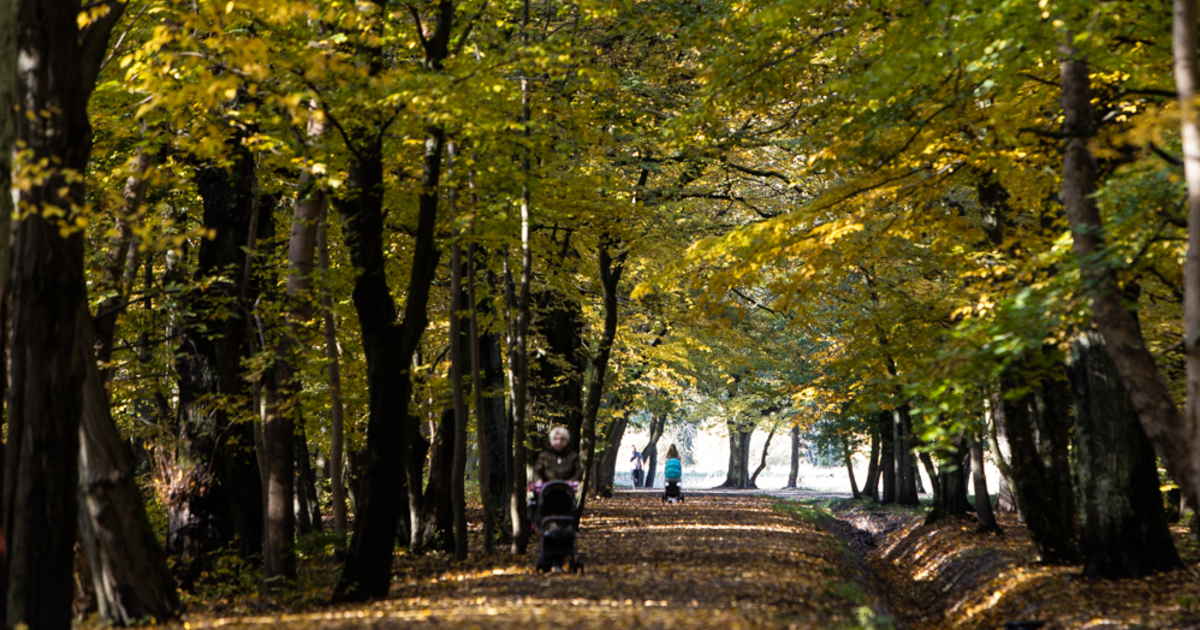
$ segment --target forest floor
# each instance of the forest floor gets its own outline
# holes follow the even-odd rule
[[[1011,620],[1047,621],[1046,629],[1119,630],[1200,629],[1200,549],[1178,530],[1178,544],[1188,568],[1140,580],[1096,581],[1079,578],[1080,568],[1039,566],[1024,527],[1002,514],[1003,533],[979,535],[970,519],[947,519],[925,526],[925,510],[871,506],[834,497],[793,494],[785,499],[731,491],[691,492],[684,504],[662,505],[657,492],[618,492],[615,498],[591,501],[578,538],[583,574],[534,572],[535,544],[524,557],[474,554],[461,564],[443,554],[397,555],[392,593],[387,600],[359,606],[325,606],[338,567],[309,560],[298,587],[275,597],[245,592],[253,574],[236,572],[213,576],[212,588],[189,601],[182,628],[415,628],[470,629],[547,627],[614,630],[631,628],[793,628],[882,630],[888,628],[996,629]],[[243,592],[228,584],[240,578]]]

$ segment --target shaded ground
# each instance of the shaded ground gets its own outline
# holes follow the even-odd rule
[[[532,627],[587,628],[855,628],[887,609],[874,588],[868,565],[843,540],[814,524],[823,516],[797,504],[775,510],[776,499],[727,493],[690,494],[685,504],[663,505],[655,493],[619,494],[614,499],[593,501],[579,537],[579,548],[587,566],[583,575],[534,573],[534,549],[518,562],[507,556],[473,559],[459,565],[441,556],[397,557],[397,578],[390,600],[360,607],[343,607],[287,613],[269,604],[257,616],[248,604],[235,604],[187,615],[187,628],[247,628],[281,624],[290,627],[361,628],[527,628]]]
[[[997,534],[978,534],[970,519],[946,519],[931,525],[924,525],[924,511],[891,508],[884,510],[854,502],[833,506],[847,537],[856,540],[880,579],[881,589],[897,614],[900,625],[913,628],[979,630],[1001,628],[1007,621],[1036,620],[1047,622],[1043,630],[1171,630],[1200,629],[1200,555],[1195,544],[1188,542],[1183,529],[1178,527],[1176,539],[1187,568],[1141,579],[1109,581],[1083,579],[1080,566],[1040,566],[1026,530],[1012,515],[998,515],[1004,532]]]

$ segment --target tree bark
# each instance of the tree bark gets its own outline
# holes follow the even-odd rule
[[[512,545],[511,551],[515,556],[525,553],[529,531],[529,523],[526,510],[528,473],[526,464],[528,447],[526,436],[528,409],[527,399],[528,387],[528,353],[527,342],[529,322],[529,302],[532,259],[529,239],[530,235],[528,193],[525,187],[522,197],[521,257],[520,288],[519,293],[515,290],[507,269],[508,260],[505,256],[506,278],[505,287],[508,316],[508,374],[511,396],[512,427],[510,480],[510,516]]]
[[[753,430],[743,431],[738,427],[736,418],[726,423],[730,438],[730,453],[727,470],[727,476],[725,480],[718,488],[728,488],[745,489],[749,481],[749,454],[750,440]]]
[[[1138,577],[1182,567],[1164,514],[1154,452],[1137,419],[1137,415],[1104,347],[1103,336],[1091,331],[1080,334],[1073,345],[1070,372],[1075,404],[1075,438],[1083,531],[1081,538],[1085,576],[1112,579]]]
[[[487,415],[482,371],[481,344],[478,322],[479,303],[476,294],[475,272],[476,260],[476,248],[473,243],[468,247],[467,262],[467,281],[468,303],[470,307],[469,325],[472,389],[474,401],[476,424],[476,446],[479,458],[478,479],[482,509],[482,528],[483,550],[486,555],[494,554],[494,536],[495,528],[494,519],[493,464],[493,455],[491,451],[493,436],[489,435],[488,424],[491,419]]]
[[[1144,430],[1164,462],[1170,476],[1179,482],[1192,505],[1200,505],[1200,434],[1194,414],[1180,415],[1143,337],[1135,316],[1127,309],[1113,270],[1104,260],[1104,230],[1094,196],[1097,174],[1095,159],[1088,144],[1094,133],[1094,125],[1088,64],[1072,47],[1064,47],[1061,71],[1064,130],[1068,138],[1064,152],[1063,199],[1073,235],[1073,246],[1082,272],[1085,291],[1092,301],[1093,318],[1135,407]],[[1191,230],[1185,273],[1185,352],[1188,357],[1188,403],[1191,410],[1200,396],[1200,382],[1194,374],[1200,369],[1198,344],[1200,325],[1200,245],[1195,242],[1200,232]],[[1175,27],[1176,80],[1192,87],[1180,95],[1186,103],[1192,103],[1195,83],[1195,9],[1190,0],[1176,0]],[[1192,217],[1193,204],[1189,198],[1189,225],[1200,224],[1200,216]],[[1188,147],[1186,158],[1194,164],[1200,155]],[[1190,185],[1190,196],[1199,187]],[[1183,111],[1192,111],[1190,104]]]
[[[603,331],[592,360],[582,427],[581,453],[584,457],[584,475],[576,514],[580,516],[584,513],[591,477],[590,470],[595,459],[596,435],[596,421],[602,397],[608,362],[617,332],[618,314],[617,289],[623,272],[628,250],[624,250],[614,257],[610,253],[609,249],[617,244],[606,234],[598,247],[598,263],[604,303],[604,322]]]
[[[346,534],[347,520],[344,472],[344,411],[341,393],[340,364],[340,353],[333,314],[332,294],[327,279],[321,289],[324,340],[330,393],[331,421],[330,483],[335,533],[337,539],[335,555],[344,554],[343,538]],[[327,278],[330,266],[329,258],[326,219],[328,203],[325,203],[319,223],[317,237],[318,258],[322,275]]]
[[[12,254],[13,329],[4,484],[4,533],[7,544],[7,627],[23,624],[39,629],[71,628],[72,576],[78,507],[79,431],[88,358],[83,235],[76,223],[86,203],[82,175],[86,172],[92,141],[87,106],[95,75],[89,76],[89,50],[98,36],[103,49],[111,24],[100,33],[78,28],[79,2],[56,0],[19,0],[15,24],[19,59],[23,60],[17,76],[16,140],[24,142],[34,164],[44,161],[49,166],[43,184],[20,192],[20,202],[29,212],[17,223]],[[56,218],[46,210],[60,208],[67,215]],[[109,9],[119,15],[123,4]]]
[[[853,464],[852,453],[847,442],[843,441],[842,445],[844,462],[848,473],[853,499],[860,500],[863,498],[858,486],[856,480],[853,468]]]
[[[615,482],[616,468],[619,455],[619,447],[628,424],[628,412],[622,411],[609,426],[603,439],[604,449],[602,455],[599,459],[599,469],[596,476],[597,480],[597,493],[604,497],[612,496],[612,490]]]
[[[1004,399],[1002,407],[1004,424],[1012,455],[1010,465],[1020,507],[1032,539],[1044,563],[1071,563],[1075,561],[1073,513],[1056,504],[1059,490],[1053,484],[1070,481],[1051,478],[1052,469],[1043,463],[1043,454],[1038,451],[1034,435],[1033,409],[1036,404],[1032,392],[1017,400]],[[1011,392],[1016,386],[1012,375],[1007,372],[1001,376],[1001,388]]]
[[[1200,435],[1197,429],[1200,425],[1200,118],[1197,114],[1196,94],[1200,88],[1200,63],[1197,58],[1197,34],[1198,8],[1195,0],[1173,0],[1173,46],[1174,70],[1180,116],[1185,181],[1187,190],[1189,236],[1184,271],[1184,348],[1187,370],[1187,399],[1184,419],[1173,418],[1167,413],[1147,413],[1135,397],[1134,402],[1145,431],[1163,456],[1172,478],[1177,480],[1194,505],[1200,505]],[[1121,371],[1128,392],[1135,386],[1124,373],[1133,372],[1132,366]],[[1114,341],[1105,334],[1111,352]],[[1169,398],[1159,403],[1165,412]],[[1191,438],[1181,444],[1181,438]],[[1179,462],[1185,456],[1187,463]]]
[[[786,487],[790,489],[796,488],[799,476],[800,440],[799,425],[793,425],[790,432],[791,436],[791,451],[789,475]],[[872,459],[872,466],[874,466],[874,459]]]
[[[367,459],[361,509],[356,514],[355,529],[345,566],[334,593],[334,601],[358,601],[386,597],[390,585],[391,567],[400,515],[400,498],[395,487],[396,479],[405,473],[406,450],[411,446],[413,420],[409,418],[408,407],[412,392],[411,362],[427,323],[426,307],[439,256],[434,237],[438,203],[437,185],[439,180],[444,138],[441,128],[431,128],[425,144],[424,165],[411,272],[402,321],[396,325],[396,309],[385,274],[384,255],[382,142],[377,134],[357,146],[358,159],[351,166],[347,185],[352,194],[339,207],[352,264],[359,270],[352,297],[359,317],[367,369],[369,412],[367,435]],[[442,2],[438,30],[452,18],[453,9],[449,2]],[[420,486],[420,476],[407,479],[410,494]]]
[[[895,428],[896,432],[895,444],[897,477],[897,487],[896,502],[901,505],[920,505],[917,489],[917,474],[913,453],[913,445],[911,423],[911,419],[907,405],[902,405],[894,411],[896,422]]]
[[[894,418],[891,410],[884,410],[879,412],[877,423],[880,439],[880,472],[882,479],[882,504],[891,504],[896,502],[896,483],[895,440]]]
[[[879,502],[880,457],[881,445],[877,427],[871,430],[871,452],[867,475],[863,488],[863,492],[870,501]]]
[[[770,444],[779,427],[777,425],[772,427],[764,444],[759,465],[750,476],[747,487],[755,490],[758,487],[756,483],[759,475],[765,468]]]
[[[165,555],[151,527],[133,472],[133,463],[111,415],[107,391],[93,353],[90,330],[83,328],[80,333],[87,339],[81,345],[87,375],[84,385],[79,457],[80,479],[79,492],[81,509],[79,516],[80,535],[88,560],[94,594],[101,617],[110,623],[123,626],[136,625],[151,617],[161,624],[177,616],[181,610],[174,579],[167,568]]]
[[[643,458],[646,462],[646,475],[644,485],[647,488],[653,488],[657,461],[657,445],[664,431],[667,418],[667,414],[663,413],[652,413],[647,446],[642,451]]]
[[[977,531],[982,532],[996,532],[1000,531],[993,512],[990,497],[988,491],[984,466],[983,446],[979,436],[975,435],[970,440],[969,448],[970,452],[973,486],[975,497],[974,505],[978,520]]]
[[[230,170],[213,166],[199,168],[195,179],[204,206],[203,226],[215,232],[215,238],[201,240],[195,277],[204,281],[213,280],[206,290],[195,290],[182,297],[185,306],[176,361],[179,392],[178,415],[179,447],[163,476],[175,480],[168,490],[168,553],[177,557],[185,586],[208,568],[209,553],[236,540],[239,551],[248,555],[260,552],[263,536],[263,510],[261,478],[254,452],[253,424],[235,421],[228,409],[212,402],[220,398],[249,405],[250,393],[241,374],[241,360],[250,353],[250,313],[239,283],[216,280],[234,269],[244,268],[250,255],[245,246],[251,241],[254,200],[254,160],[235,139],[230,144],[235,153]],[[209,313],[227,313],[210,320]]]
[[[454,420],[453,461],[451,488],[454,527],[455,555],[456,560],[465,560],[467,556],[467,534],[465,478],[468,416],[463,389],[463,362],[467,357],[465,339],[465,330],[462,324],[463,299],[462,262],[461,246],[456,243],[452,248],[451,261],[451,300],[449,317],[450,357],[450,376],[453,400]],[[453,148],[449,153],[453,157]]]

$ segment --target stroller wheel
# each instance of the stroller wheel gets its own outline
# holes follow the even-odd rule
[[[551,570],[552,564],[548,558],[542,557],[538,557],[540,558],[536,561],[535,568],[539,573],[543,573]]]
[[[577,559],[573,559],[570,566],[570,571],[573,573],[578,573],[582,574],[584,569],[583,563]]]

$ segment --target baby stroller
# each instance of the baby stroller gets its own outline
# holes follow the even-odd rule
[[[670,479],[665,482],[664,492],[661,500],[666,503],[684,502],[684,497],[681,491],[680,480]]]
[[[576,553],[575,482],[552,481],[543,484],[538,494],[536,516],[537,533],[540,539],[540,552],[535,566],[538,571],[561,570],[566,563],[572,572],[582,572],[583,566]]]

